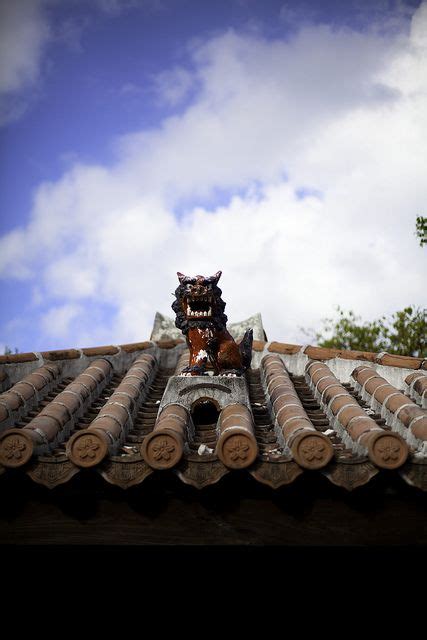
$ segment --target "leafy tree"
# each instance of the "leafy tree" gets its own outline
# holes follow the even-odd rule
[[[352,311],[345,311],[338,306],[338,318],[327,318],[323,320],[323,327],[320,332],[314,332],[314,337],[319,346],[330,348],[358,350],[376,352],[385,351],[389,353],[422,357],[427,357],[427,310],[410,306],[393,314],[389,320],[385,315],[376,320],[362,323],[360,318]],[[310,335],[310,331],[305,331],[306,335]]]
[[[4,355],[9,355],[14,353],[17,354],[19,352],[17,348],[14,349],[14,351],[7,345],[5,345],[4,350]]]
[[[420,242],[421,247],[427,243],[427,217],[421,216],[416,217],[416,232],[415,234],[418,238]]]

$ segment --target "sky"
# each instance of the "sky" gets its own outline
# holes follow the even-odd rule
[[[319,330],[323,318],[334,316],[337,304],[369,321],[412,305],[425,306],[426,251],[415,238],[415,217],[427,214],[427,2],[415,0],[288,0],[0,0],[0,353],[6,345],[21,352],[135,342],[149,339],[156,310],[170,316],[178,270],[188,275],[223,273],[220,281],[229,321],[236,322],[260,311],[268,339],[300,344],[311,342],[301,328]]]

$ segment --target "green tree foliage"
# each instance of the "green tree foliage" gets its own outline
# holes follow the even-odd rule
[[[370,322],[361,322],[361,318],[355,315],[353,311],[346,312],[338,306],[337,309],[338,317],[324,319],[321,331],[314,334],[316,340],[319,346],[330,348],[358,350],[376,352],[385,351],[392,354],[396,354],[423,357],[427,356],[426,340],[427,336],[427,310],[410,306],[393,314],[390,319],[385,316]]]
[[[418,238],[420,242],[420,246],[423,247],[423,245],[427,244],[427,217],[422,216],[418,216],[416,219],[416,235]]]
[[[4,350],[4,355],[10,355],[14,353],[16,354],[19,352],[17,348],[14,349],[14,351],[7,345],[5,345]]]

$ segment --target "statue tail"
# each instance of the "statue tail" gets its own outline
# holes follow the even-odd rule
[[[253,333],[253,329],[248,329],[245,333],[243,338],[239,345],[242,361],[242,368],[245,370],[249,368],[251,364],[252,354]]]

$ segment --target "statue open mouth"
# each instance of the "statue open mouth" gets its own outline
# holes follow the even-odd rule
[[[212,296],[198,296],[196,297],[187,297],[185,301],[186,307],[186,315],[188,319],[192,319],[208,317],[212,317],[213,301]]]

